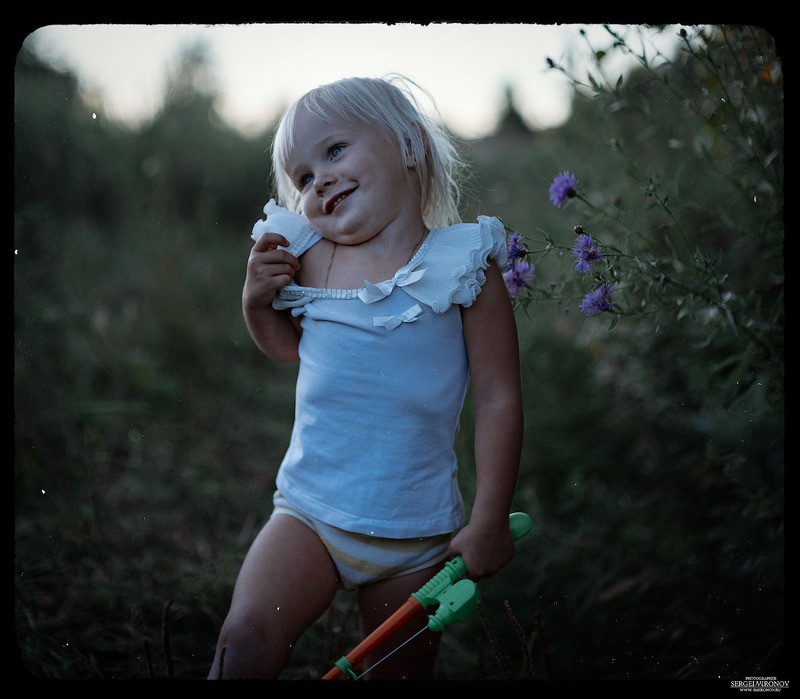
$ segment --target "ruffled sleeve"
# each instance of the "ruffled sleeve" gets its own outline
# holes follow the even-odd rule
[[[408,265],[400,270],[393,279],[378,285],[368,285],[358,294],[365,303],[376,301],[389,294],[394,286],[401,286],[410,296],[429,306],[437,313],[443,313],[453,304],[468,306],[472,305],[486,280],[485,271],[493,259],[502,269],[506,264],[506,239],[504,226],[500,220],[494,217],[480,216],[475,224],[458,224],[440,229],[434,229],[424,245]]]
[[[313,229],[306,218],[278,205],[273,198],[264,206],[263,211],[266,216],[266,220],[260,219],[253,226],[251,237],[257,241],[265,232],[276,232],[284,236],[290,243],[289,252],[298,257],[322,237]]]

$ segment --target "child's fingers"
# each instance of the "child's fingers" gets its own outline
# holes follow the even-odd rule
[[[278,247],[284,247],[288,248],[290,245],[289,241],[281,234],[272,232],[266,232],[260,236],[260,237],[253,246],[253,250],[258,251],[266,251],[274,249]]]
[[[254,275],[254,277],[271,276],[286,274],[293,276],[300,267],[300,262],[293,254],[284,249],[288,244],[284,238],[278,234],[265,233],[256,243],[251,250],[248,261],[248,275]],[[270,236],[267,240],[263,239]]]

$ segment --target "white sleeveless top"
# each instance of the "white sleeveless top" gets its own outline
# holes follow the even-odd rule
[[[464,509],[457,482],[457,464],[453,446],[468,383],[469,370],[459,307],[472,305],[485,281],[485,270],[493,258],[503,268],[506,256],[505,229],[499,219],[481,216],[476,224],[460,224],[431,230],[411,260],[389,279],[357,289],[324,289],[287,285],[278,294],[272,306],[300,317],[302,329],[293,434],[277,476],[277,486],[289,503],[311,516],[344,530],[381,537],[406,538],[451,532],[463,525]],[[298,257],[321,238],[304,218],[270,202],[263,208],[269,219],[254,224],[254,239],[267,230],[280,232],[292,243],[288,250]]]

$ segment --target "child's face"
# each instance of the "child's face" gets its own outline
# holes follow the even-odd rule
[[[300,110],[295,121],[294,144],[286,164],[286,171],[300,192],[302,210],[314,229],[331,241],[344,244],[357,244],[366,241],[390,227],[419,230],[421,226],[421,200],[419,183],[414,170],[404,165],[398,146],[373,128],[359,123],[346,122],[326,124],[306,110]]]

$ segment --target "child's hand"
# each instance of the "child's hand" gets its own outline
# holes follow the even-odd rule
[[[290,283],[301,265],[296,257],[283,248],[289,247],[289,242],[282,234],[271,232],[262,232],[251,250],[247,264],[245,284],[243,290],[243,302],[248,306],[253,307],[270,306],[279,289]]]
[[[450,546],[450,552],[454,555],[461,554],[467,569],[469,578],[474,581],[491,576],[508,563],[514,555],[514,544],[507,520],[504,524],[493,527],[471,523],[466,525],[453,539]]]

